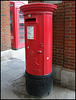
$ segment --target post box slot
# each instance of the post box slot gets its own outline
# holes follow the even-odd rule
[[[36,18],[31,18],[29,19],[24,20],[27,22],[36,22]]]

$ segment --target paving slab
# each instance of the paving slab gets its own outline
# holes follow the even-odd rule
[[[45,99],[75,99],[75,91],[70,89],[64,88],[60,86],[56,85],[53,86],[53,90],[52,94],[49,95],[49,96],[42,98],[37,98],[29,95],[26,90],[26,84],[25,69],[25,64],[26,66],[25,61],[25,54],[24,56],[25,52],[25,49],[24,48],[22,49],[18,49],[20,50],[13,51],[13,58],[9,60],[3,61],[1,63],[1,99],[42,99],[40,100]]]

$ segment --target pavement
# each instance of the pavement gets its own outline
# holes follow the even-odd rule
[[[26,86],[25,88],[26,83],[25,72],[26,61],[25,63],[26,59],[25,61],[25,49],[23,48],[18,50],[13,50],[13,58],[12,58],[8,60],[2,61],[1,64],[1,99],[42,99],[40,100],[45,99],[75,99],[75,91],[73,90],[69,90],[71,89],[64,88],[58,85],[55,85],[54,83],[52,95],[51,93],[49,96],[42,98],[38,98],[31,96],[26,92]]]

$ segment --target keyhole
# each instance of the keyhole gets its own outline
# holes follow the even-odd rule
[[[43,43],[41,43],[41,48],[43,45]]]

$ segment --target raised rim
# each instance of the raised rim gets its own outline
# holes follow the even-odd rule
[[[51,9],[56,10],[57,8],[57,6],[52,4],[44,3],[33,3],[25,5],[24,5],[20,7],[20,9],[22,12],[26,11],[26,13],[28,9],[29,11],[33,9],[33,10],[36,9],[37,9],[37,10],[41,8],[45,10],[46,7],[47,10]]]

